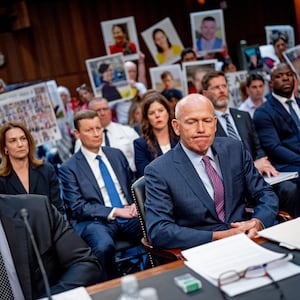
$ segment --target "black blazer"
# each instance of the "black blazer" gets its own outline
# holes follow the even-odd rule
[[[52,204],[53,204],[63,215],[65,211],[63,202],[60,196],[60,188],[59,183],[54,167],[50,164],[44,163],[43,165],[36,167],[29,165],[29,194],[33,194],[46,195]],[[27,194],[25,189],[17,175],[13,170],[8,176],[0,176],[0,194],[9,194],[13,195],[22,194]]]
[[[234,108],[230,108],[229,110],[242,141],[245,147],[250,153],[253,159],[254,160],[258,159],[262,157],[267,156],[266,155],[262,148],[259,140],[258,135],[255,129],[254,124],[249,113],[244,111],[239,110]],[[216,136],[221,136],[225,137],[227,135],[222,126],[218,121],[217,126]]]
[[[32,229],[46,272],[52,294],[58,293],[72,288],[94,284],[100,281],[101,269],[99,263],[85,242],[76,234],[70,226],[66,224],[61,214],[49,202],[46,196],[28,194],[24,195],[6,195],[0,194],[0,217],[8,242],[21,287],[26,300],[36,299],[45,296],[45,290],[41,272],[27,231],[23,219],[20,214],[21,208],[26,208],[29,214],[28,219]]]

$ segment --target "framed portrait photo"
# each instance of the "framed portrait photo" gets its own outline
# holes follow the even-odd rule
[[[294,29],[292,26],[288,25],[276,25],[272,26],[265,26],[266,38],[266,43],[269,44],[273,44],[273,41],[276,40],[282,36],[283,38],[287,40],[288,48],[291,48],[295,46],[295,40]]]
[[[218,60],[216,59],[209,59],[211,60],[206,60],[187,62],[183,62],[182,65],[182,70],[184,82],[184,90],[185,94],[197,93],[201,93],[202,87],[201,81],[203,77],[208,71],[217,70],[217,66]]]
[[[107,99],[110,104],[120,101],[125,100],[132,98],[132,91],[130,85],[128,81],[128,75],[125,69],[124,64],[124,58],[123,54],[116,54],[89,59],[85,61],[90,81],[91,86],[96,97],[103,97]]]
[[[225,35],[224,21],[223,12],[221,8],[216,10],[211,10],[193,13],[190,13],[190,17],[192,37],[194,47],[199,57],[203,56],[208,53],[215,52],[219,52],[224,50],[226,42]]]
[[[110,55],[118,53],[122,53],[125,60],[137,60],[139,57],[139,45],[134,18],[135,17],[130,17],[122,18],[106,21],[100,22],[101,26],[107,55]]]
[[[184,87],[182,73],[181,68],[179,64],[172,64],[174,65],[165,66],[153,67],[149,69],[151,80],[152,88],[164,94],[164,95],[168,100],[173,97],[178,99],[178,100],[182,98],[184,94]]]
[[[282,53],[283,54],[287,62],[291,67],[296,74],[297,74],[298,80],[300,80],[300,45],[298,45],[296,46],[291,48]]]
[[[169,65],[178,61],[180,58],[181,53],[184,47],[170,19],[166,18],[152,26],[141,33],[142,36],[154,60],[157,65]]]

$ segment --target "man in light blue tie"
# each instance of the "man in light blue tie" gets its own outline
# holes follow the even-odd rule
[[[114,241],[117,236],[131,240],[140,240],[142,235],[137,215],[137,211],[131,195],[131,185],[134,179],[133,174],[129,166],[127,159],[121,150],[111,147],[101,146],[102,142],[102,129],[100,120],[96,111],[88,110],[81,110],[74,116],[75,136],[81,140],[81,149],[77,152],[65,163],[61,166],[59,174],[62,183],[63,195],[68,212],[69,218],[75,229],[80,235],[91,247],[93,251],[102,263],[105,274],[102,280],[107,280],[115,277],[114,262],[114,255],[115,245]]]

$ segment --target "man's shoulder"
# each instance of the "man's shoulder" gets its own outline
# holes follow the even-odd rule
[[[111,125],[112,130],[117,130],[118,132],[123,131],[121,132],[129,134],[132,135],[136,135],[138,138],[138,135],[136,131],[131,127],[128,125],[121,124],[116,122],[111,122],[111,123],[110,127]]]

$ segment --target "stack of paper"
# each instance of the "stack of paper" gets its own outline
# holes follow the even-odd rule
[[[230,271],[242,272],[249,267],[263,264],[283,257],[286,253],[278,253],[267,249],[257,244],[246,236],[245,234],[240,234],[209,243],[186,250],[182,252],[183,256],[188,260],[184,263],[193,270],[216,286],[220,275],[225,272]],[[268,277],[258,277],[260,278],[248,279],[244,279],[222,286],[222,290],[230,296],[234,296],[245,292],[272,283]],[[277,281],[294,275],[300,273],[300,267],[288,261],[284,261],[272,269],[268,270],[272,277]]]
[[[279,224],[268,228],[263,230],[258,233],[260,236],[270,240],[278,242],[282,245],[285,246],[290,249],[299,249],[300,251],[300,217],[295,219],[285,222]]]

